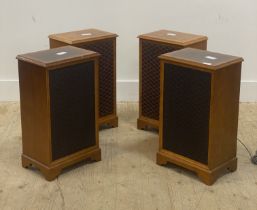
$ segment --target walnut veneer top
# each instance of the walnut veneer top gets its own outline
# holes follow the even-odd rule
[[[47,68],[65,64],[69,64],[70,62],[74,62],[87,59],[94,57],[99,56],[99,54],[95,52],[75,47],[71,46],[67,46],[61,47],[48,50],[39,51],[20,55],[18,55],[16,59],[24,61],[40,66]]]
[[[49,35],[49,38],[55,40],[63,42],[69,44],[73,45],[74,44],[79,44],[93,41],[100,40],[104,39],[117,37],[119,35],[112,33],[108,32],[99,30],[97,29],[83,29],[85,30],[74,31],[63,33]]]
[[[187,64],[192,66],[196,66],[201,67],[207,69],[214,70],[222,68],[233,64],[238,63],[243,61],[243,58],[224,54],[218,53],[202,50],[191,48],[184,48],[184,49],[164,54],[158,57],[161,59],[178,63]]]
[[[138,38],[154,41],[166,43],[183,46],[183,47],[196,43],[203,41],[207,41],[205,40],[209,39],[205,36],[201,35],[197,35],[188,33],[184,33],[175,31],[165,30],[161,30],[157,31],[141,35],[138,36]]]

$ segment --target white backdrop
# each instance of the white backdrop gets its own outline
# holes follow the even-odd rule
[[[242,71],[241,101],[257,101],[257,0],[251,0],[244,1],[240,0],[175,0],[130,0],[126,1],[122,0],[110,0],[106,1],[102,0],[74,0],[70,1],[66,0],[0,0],[0,100],[19,100],[18,88],[17,61],[14,59],[17,54],[40,50],[49,48],[47,36],[52,33],[56,33],[87,28],[97,28],[119,34],[117,46],[117,61],[118,99],[123,101],[138,100],[138,44],[137,35],[161,29],[168,29],[206,35],[209,37],[208,50],[241,56],[245,59]]]

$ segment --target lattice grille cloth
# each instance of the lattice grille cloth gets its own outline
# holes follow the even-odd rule
[[[142,115],[149,118],[157,120],[159,120],[159,110],[160,90],[160,62],[158,56],[165,53],[170,52],[175,50],[171,46],[155,42],[144,40],[142,40],[142,96],[141,100],[142,104]]]
[[[116,103],[114,100],[114,91],[113,93],[114,86],[116,81],[114,81],[114,50],[113,39],[105,39],[107,40],[102,40],[95,42],[89,43],[85,45],[83,45],[83,48],[97,52],[101,54],[99,62],[99,117],[103,117],[114,113],[114,103]]]
[[[94,61],[70,66],[55,70],[49,71],[50,96],[51,98],[51,129],[52,149],[53,153],[52,154],[53,160],[55,160],[95,145],[96,136],[95,135],[95,99],[94,66]]]
[[[164,148],[165,148],[176,153],[190,158],[203,163],[207,165],[208,159],[208,147],[209,125],[210,106],[211,86],[211,77],[210,73],[169,64],[165,64],[164,78],[163,119],[163,130]]]

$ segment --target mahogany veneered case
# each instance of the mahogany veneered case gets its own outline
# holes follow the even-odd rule
[[[99,147],[98,116],[98,66],[99,54],[95,52],[69,46],[30,53],[17,56],[18,61],[20,96],[21,119],[22,129],[22,166],[26,168],[32,165],[38,168],[48,181],[55,179],[65,167],[69,166],[86,159],[89,159],[97,161],[101,160],[101,151]]]

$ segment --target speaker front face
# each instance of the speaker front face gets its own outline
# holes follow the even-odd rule
[[[102,40],[90,43],[88,43],[82,46],[82,48],[100,53],[101,55],[99,59],[99,118],[114,114],[115,111],[114,108],[116,105],[114,90],[116,81],[115,80],[115,65],[114,61],[115,51],[114,47],[116,46],[114,44],[115,40],[113,39],[105,39],[107,40]]]
[[[163,105],[163,148],[167,150],[205,164],[208,164],[209,121],[210,113],[211,82],[211,73],[201,71],[165,63],[164,68]]]
[[[88,62],[49,71],[50,102],[51,122],[52,160],[56,160],[89,147],[96,145],[95,112],[95,94],[94,61],[90,61]]]
[[[141,57],[142,55],[141,68],[141,115],[150,119],[159,120],[159,112],[160,90],[160,65],[158,57],[162,54],[173,51],[175,49],[168,45],[163,44],[156,42],[144,40],[141,40]]]

